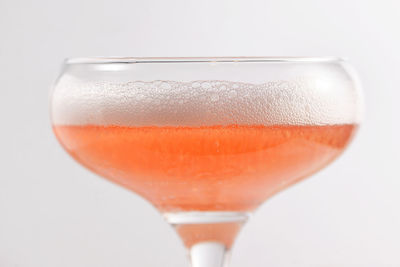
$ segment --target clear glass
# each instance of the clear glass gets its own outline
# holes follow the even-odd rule
[[[353,70],[344,60],[337,58],[280,58],[241,57],[237,58],[78,58],[66,60],[61,74],[54,87],[51,100],[51,117],[55,134],[66,151],[80,163],[94,172],[137,193],[152,203],[175,229],[188,249],[193,267],[213,267],[226,266],[230,248],[242,226],[257,207],[276,193],[321,169],[341,154],[358,128],[362,114],[362,100],[360,87]]]

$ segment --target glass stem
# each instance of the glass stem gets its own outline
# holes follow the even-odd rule
[[[193,245],[189,250],[191,265],[193,267],[228,267],[230,255],[230,251],[226,248],[224,244],[216,242],[200,242],[200,243]]]
[[[183,212],[179,213],[164,213],[165,218],[173,226],[185,245],[189,252],[192,267],[227,267],[230,253],[230,249],[233,244],[235,239],[241,228],[248,218],[250,214],[243,212]]]

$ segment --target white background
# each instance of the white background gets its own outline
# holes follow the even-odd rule
[[[0,0],[0,120],[1,124],[0,167],[0,267],[107,266],[188,266],[184,250],[177,236],[150,205],[135,195],[94,175],[77,164],[60,148],[51,131],[48,112],[48,92],[60,69],[62,60],[68,56],[229,56],[286,55],[317,56],[321,55],[346,56],[358,71],[364,86],[367,110],[365,122],[355,141],[340,159],[318,174],[278,195],[263,205],[241,233],[234,248],[231,266],[400,266],[400,174],[399,170],[400,130],[399,116],[400,110],[400,29],[399,1],[375,0],[232,1],[180,1],[96,0],[42,1]]]

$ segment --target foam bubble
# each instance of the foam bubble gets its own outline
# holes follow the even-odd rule
[[[81,80],[69,75],[64,75],[57,85],[53,95],[52,106],[52,116],[54,124],[76,125],[95,124],[100,125],[155,126],[192,126],[215,125],[243,124],[250,125],[319,125],[353,123],[358,123],[361,117],[358,92],[351,83],[342,84],[338,86],[333,83],[307,78],[286,81],[270,81],[260,84],[256,84],[218,80],[181,82],[175,81],[133,81],[125,83],[100,82],[89,82]]]
[[[203,82],[202,81],[201,86],[203,89],[207,89],[211,88],[212,85],[208,82]]]
[[[228,95],[230,98],[233,98],[237,96],[237,91],[235,90],[231,90]]]
[[[219,99],[219,95],[215,93],[211,95],[210,100],[213,102],[217,102]]]

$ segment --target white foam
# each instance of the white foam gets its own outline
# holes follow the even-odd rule
[[[275,125],[279,124],[294,125],[319,125],[355,123],[359,122],[361,116],[360,103],[358,92],[352,83],[338,84],[313,78],[301,78],[289,81],[273,81],[260,84],[256,84],[218,80],[181,82],[175,81],[134,81],[125,83],[99,82],[89,82],[80,80],[67,74],[62,77],[58,83],[53,94],[52,105],[52,118],[54,124],[71,125],[83,125],[87,124],[102,125],[149,126],[193,126],[238,124],[255,125]]]

